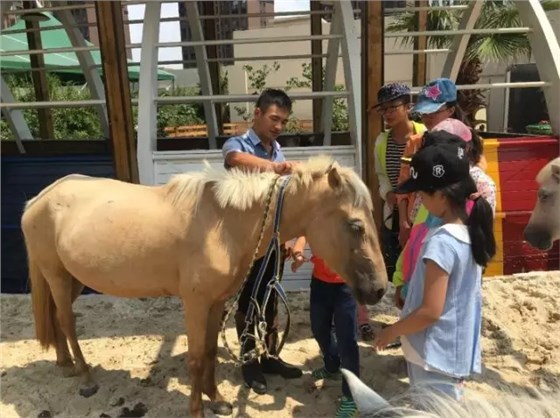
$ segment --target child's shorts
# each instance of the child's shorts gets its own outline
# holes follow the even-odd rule
[[[417,386],[432,388],[458,401],[462,400],[464,392],[464,379],[460,378],[456,378],[435,372],[429,371],[413,363],[407,362],[407,367],[410,384],[411,387]]]

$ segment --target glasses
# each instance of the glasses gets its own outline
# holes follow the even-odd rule
[[[381,115],[394,113],[397,109],[405,105],[401,103],[401,104],[390,106],[384,107],[380,107],[376,109],[376,112]]]

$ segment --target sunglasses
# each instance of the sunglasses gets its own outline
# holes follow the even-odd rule
[[[406,105],[403,103],[395,105],[392,106],[380,107],[376,109],[376,112],[381,115],[394,113],[397,109]]]

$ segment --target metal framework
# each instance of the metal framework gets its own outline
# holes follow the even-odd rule
[[[348,103],[350,133],[357,171],[362,172],[362,117],[366,114],[361,103],[363,79],[360,70],[360,35],[355,29],[355,17],[359,10],[353,10],[350,0],[334,1],[332,11],[286,12],[281,13],[247,14],[247,17],[266,16],[317,16],[332,15],[329,34],[312,34],[302,37],[294,36],[264,37],[256,39],[241,38],[221,40],[204,38],[201,22],[210,19],[230,19],[229,15],[199,15],[195,2],[187,2],[187,16],[178,18],[161,18],[161,4],[168,1],[135,2],[146,6],[144,19],[128,20],[127,24],[144,23],[142,42],[125,45],[126,49],[141,48],[139,91],[139,99],[131,102],[138,105],[139,116],[137,156],[141,183],[152,184],[156,182],[154,162],[162,160],[166,155],[157,152],[156,143],[157,127],[156,118],[158,105],[189,103],[203,103],[208,129],[210,153],[216,153],[218,127],[215,104],[247,102],[255,99],[254,95],[219,95],[213,90],[208,64],[225,60],[206,56],[206,46],[239,45],[290,42],[327,42],[327,49],[320,53],[228,58],[228,61],[314,59],[325,62],[325,79],[321,91],[291,93],[294,100],[321,100],[321,129],[324,135],[324,146],[328,147],[332,142],[332,111],[334,98],[344,98]],[[525,26],[520,28],[473,29],[482,8],[483,0],[475,0],[466,5],[407,7],[403,9],[392,9],[392,12],[440,10],[461,10],[463,14],[459,29],[452,31],[418,31],[402,33],[385,33],[384,38],[439,36],[455,35],[454,41],[449,48],[441,49],[424,48],[411,51],[384,51],[385,56],[394,55],[447,54],[442,76],[455,79],[470,36],[474,34],[491,34],[524,33],[528,34],[542,81],[517,83],[508,82],[458,86],[459,89],[540,88],[544,91],[554,132],[560,131],[560,49],[551,26],[538,0],[514,0]],[[72,42],[72,47],[51,49],[47,52],[76,52],[92,95],[92,100],[69,102],[35,102],[17,103],[3,80],[0,107],[14,133],[20,151],[24,152],[22,140],[31,139],[31,133],[24,120],[22,110],[28,108],[95,107],[99,113],[104,131],[108,132],[109,120],[106,109],[106,100],[102,82],[91,54],[97,47],[87,46],[78,28],[92,24],[76,25],[70,10],[92,7],[92,5],[68,5],[61,2],[55,7],[10,11],[9,14],[20,14],[32,11],[52,11],[63,24],[45,30],[64,28]],[[159,64],[190,62],[182,60],[158,62],[159,48],[194,46],[202,96],[157,97],[157,69]],[[161,22],[188,20],[194,40],[186,42],[161,42],[158,37]],[[342,58],[346,91],[334,91],[338,59]],[[22,54],[41,54],[48,51],[39,50],[0,52],[0,57]],[[29,30],[7,30],[3,33],[29,32]],[[418,91],[422,86],[414,86],[413,91]],[[6,13],[5,1],[1,12]]]
[[[307,100],[323,98],[322,118],[325,146],[330,145],[331,138],[332,118],[327,116],[332,114],[334,98],[346,98],[348,103],[350,134],[355,151],[355,161],[361,161],[361,78],[359,66],[351,64],[360,60],[360,46],[359,35],[354,28],[354,11],[350,1],[335,2],[332,14],[331,34],[325,35],[266,37],[255,39],[236,39],[214,40],[204,39],[197,8],[194,4],[187,3],[187,15],[193,35],[193,40],[186,42],[159,42],[155,29],[162,20],[160,2],[154,1],[147,4],[143,23],[152,28],[149,33],[145,31],[142,43],[142,56],[140,73],[139,122],[138,131],[138,153],[140,182],[153,185],[156,181],[156,174],[154,168],[154,155],[156,155],[156,123],[155,114],[158,105],[188,103],[196,102],[203,103],[207,123],[210,149],[216,150],[216,139],[218,132],[214,103],[251,102],[255,100],[255,95],[213,95],[205,47],[211,45],[232,45],[328,40],[328,52],[326,56],[326,73],[324,91],[307,92],[291,94],[293,100]],[[161,48],[179,47],[194,46],[201,87],[202,96],[186,96],[158,97],[153,87],[155,70],[157,65],[157,51]],[[346,91],[335,91],[334,85],[339,54],[341,50],[344,68]],[[289,59],[293,56],[280,56],[275,58]],[[355,166],[361,173],[361,162]],[[210,19],[217,16],[205,16]],[[261,57],[268,60],[272,57]]]

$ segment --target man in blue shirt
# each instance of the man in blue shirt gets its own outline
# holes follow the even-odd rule
[[[277,138],[284,130],[290,114],[292,105],[290,98],[282,90],[267,89],[259,97],[256,104],[252,128],[243,135],[231,138],[226,141],[222,149],[226,168],[236,167],[256,171],[273,171],[280,175],[290,174],[294,163],[286,162]],[[267,384],[263,373],[280,375],[285,378],[298,378],[302,376],[301,370],[280,360],[264,357],[242,366],[242,373],[245,384],[259,394],[264,394],[267,390]],[[256,260],[240,298],[235,318],[237,332],[239,337],[245,328],[246,314],[254,284],[263,259]],[[266,341],[269,352],[275,354],[277,348],[278,336],[276,324],[276,313],[277,301],[273,292],[265,314],[267,325],[267,332]],[[261,304],[267,284],[272,280],[274,272],[274,263],[270,262],[267,267],[257,295],[257,301]],[[249,351],[255,347],[254,340],[248,339],[244,345],[244,351]]]

